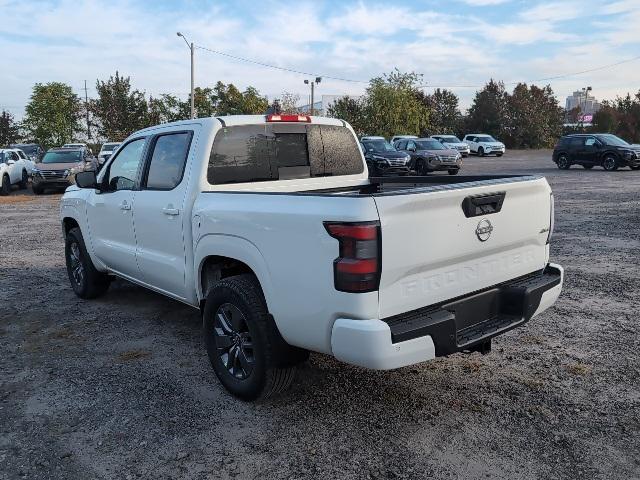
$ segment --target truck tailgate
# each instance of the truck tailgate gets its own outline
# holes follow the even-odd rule
[[[546,179],[529,177],[528,180],[461,184],[447,188],[424,189],[410,192],[382,194],[374,196],[380,219],[382,236],[382,270],[379,291],[379,317],[385,318],[471,293],[544,268],[548,260],[547,242],[550,225],[551,191]]]

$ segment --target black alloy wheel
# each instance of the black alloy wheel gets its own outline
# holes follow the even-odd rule
[[[217,310],[215,315],[213,332],[216,349],[220,360],[231,376],[241,380],[247,379],[253,371],[255,363],[254,348],[251,334],[248,327],[247,320],[239,308],[230,303],[223,303]]]
[[[82,290],[84,287],[85,273],[83,264],[81,258],[81,250],[78,241],[74,239],[69,243],[68,258],[68,270],[70,279],[77,289]]]
[[[559,169],[563,169],[564,170],[569,169],[570,165],[569,160],[566,154],[562,154],[558,157],[557,161],[557,165]]]
[[[614,155],[610,154],[607,154],[604,159],[603,162],[603,168],[607,171],[614,171],[618,169],[617,159],[616,159]]]

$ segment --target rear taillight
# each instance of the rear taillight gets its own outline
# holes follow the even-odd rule
[[[287,115],[271,114],[266,116],[266,122],[294,122],[311,123],[311,118],[307,115]]]
[[[324,222],[325,227],[329,234],[339,241],[339,257],[334,260],[334,283],[336,290],[353,293],[359,293],[377,291],[379,286],[381,268],[380,245],[380,226],[378,222],[346,223]]]

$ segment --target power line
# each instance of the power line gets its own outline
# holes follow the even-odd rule
[[[368,84],[368,81],[357,80],[331,76],[323,74],[306,72],[290,68],[277,66],[263,62],[242,57],[211,49],[200,45],[196,45],[196,48],[212,53],[230,58],[248,63],[250,63],[265,67],[302,75],[318,77],[347,82]]]
[[[504,85],[516,85],[520,83],[533,83],[547,81],[560,79],[606,69],[614,67],[623,64],[635,61],[640,60],[640,55],[632,58],[609,64],[597,67],[575,72],[563,74],[521,82],[514,81],[512,82],[504,82]],[[481,88],[485,85],[440,85],[424,84],[426,85],[421,85],[417,88],[424,88],[428,87],[433,88]]]
[[[329,75],[302,71],[293,68],[283,67],[231,54],[199,45],[195,45],[196,48],[203,50],[222,56],[268,68],[280,70],[303,75],[319,77],[346,82],[368,84],[369,81],[358,80],[340,77],[334,77]],[[563,74],[521,82],[516,81],[510,82],[505,82],[505,85],[516,85],[519,83],[532,83],[560,79],[592,72],[609,68],[634,61],[639,60],[640,55],[632,58],[601,66],[580,71]],[[421,88],[426,87],[439,88],[481,88],[485,85],[436,85],[426,84],[418,86]]]

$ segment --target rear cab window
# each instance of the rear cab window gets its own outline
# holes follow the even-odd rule
[[[332,125],[275,123],[273,124],[232,126],[221,128],[216,135],[210,155],[207,176],[208,182],[212,185],[307,178],[329,176],[363,174],[364,167],[359,146],[351,131],[345,127]]]

